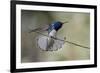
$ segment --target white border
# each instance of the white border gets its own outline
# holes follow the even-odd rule
[[[94,10],[92,9],[76,8],[72,8],[68,7],[64,8],[66,7],[58,7],[46,6],[42,6],[28,5],[18,5],[17,3],[16,8],[16,67],[17,69],[26,68],[33,68],[46,67],[61,66],[66,66],[79,65],[94,64]],[[90,60],[73,61],[64,61],[62,62],[63,61],[57,62],[41,62],[37,63],[39,62],[35,63],[37,62],[33,63],[21,63],[21,36],[20,38],[21,34],[21,9],[30,10],[34,10],[49,11],[57,11],[72,12],[79,12],[90,13]]]

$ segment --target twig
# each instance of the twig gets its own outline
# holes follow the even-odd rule
[[[57,38],[53,37],[50,38],[52,38],[56,40],[58,40],[66,42],[70,44],[72,44],[76,46],[78,46],[84,48],[90,49],[90,48],[85,46],[74,43],[67,40],[67,41]],[[40,33],[42,32],[36,31],[32,31],[35,32],[44,36],[45,36],[49,37],[50,36]]]

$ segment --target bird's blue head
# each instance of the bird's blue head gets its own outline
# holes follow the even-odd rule
[[[56,21],[52,23],[53,28],[57,31],[62,27],[63,23],[59,21]]]

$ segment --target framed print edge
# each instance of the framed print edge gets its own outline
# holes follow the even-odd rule
[[[11,6],[10,9],[10,14],[11,12],[10,16],[11,14],[10,19],[10,24],[11,22],[10,29],[11,27],[10,32],[10,44],[11,49],[10,53],[11,51],[10,56],[11,56],[10,61],[10,65],[11,63],[10,68],[11,73],[12,72],[16,72],[16,5],[14,1],[11,1],[10,6]]]
[[[86,68],[97,67],[97,6],[89,5],[84,5],[72,4],[68,4],[54,3],[40,2],[35,2],[31,1],[33,2],[29,1],[11,1],[11,9],[9,10],[11,10],[10,14],[11,12],[10,16],[11,14],[10,18],[11,16],[10,20],[11,24],[10,35],[10,45],[11,49],[10,53],[11,51],[10,57],[11,55],[10,61],[11,59],[10,64],[11,64],[10,67],[10,71],[13,72],[25,72],[34,71],[38,71],[53,70],[57,70],[61,69],[59,70],[64,69],[73,69]],[[32,68],[17,69],[16,66],[16,48],[17,50],[16,45],[16,6],[17,4],[22,5],[34,5],[39,6],[37,5],[41,6],[45,6],[60,7],[64,7],[79,8],[94,9],[94,64],[79,65],[67,66],[60,66],[46,67]]]

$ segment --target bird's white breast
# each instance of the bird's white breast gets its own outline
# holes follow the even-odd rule
[[[53,29],[49,34],[49,36],[55,37],[56,35],[56,33],[57,31]]]

